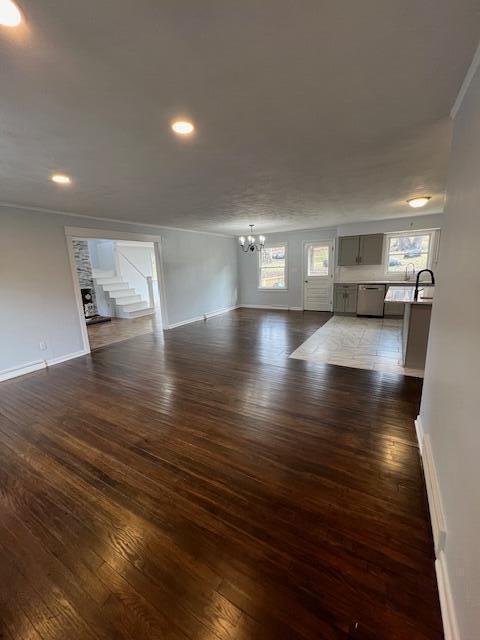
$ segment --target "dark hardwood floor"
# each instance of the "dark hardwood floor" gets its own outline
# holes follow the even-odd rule
[[[0,604],[2,638],[10,640],[153,640],[294,640],[343,639],[434,640],[442,637],[426,498],[413,422],[418,412],[421,379],[287,359],[289,354],[328,319],[328,314],[241,310],[162,333],[146,334],[97,350],[94,354],[0,384]]]
[[[87,327],[88,336],[91,350],[93,351],[99,348],[141,335],[154,332],[161,321],[160,314],[155,314],[132,319],[114,318],[107,322],[89,325]]]

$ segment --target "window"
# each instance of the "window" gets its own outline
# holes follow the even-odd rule
[[[321,276],[329,276],[329,245],[310,245],[308,248],[307,271],[308,277]]]
[[[393,234],[387,236],[387,273],[404,272],[408,264],[413,265],[416,272],[430,266],[433,243],[433,232],[424,232]]]
[[[259,289],[273,289],[278,290],[287,289],[287,248],[286,244],[279,244],[274,246],[266,247],[259,253]]]

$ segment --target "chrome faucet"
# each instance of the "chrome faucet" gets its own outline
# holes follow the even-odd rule
[[[431,277],[431,286],[435,286],[435,278],[432,270],[428,269],[421,269],[417,274],[416,279],[416,283],[414,295],[414,300],[417,301],[418,299],[419,279],[421,274],[425,272],[429,273]]]
[[[412,276],[416,275],[415,274],[415,264],[412,262],[411,262],[407,264],[405,268],[405,281],[409,281],[410,279],[410,274],[408,273],[408,269],[411,265],[412,267]]]

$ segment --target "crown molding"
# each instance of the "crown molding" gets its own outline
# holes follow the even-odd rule
[[[473,78],[480,64],[480,44],[479,44],[474,55],[473,59],[467,72],[464,79],[458,94],[454,103],[449,116],[453,119],[455,118],[460,108]]]
[[[175,227],[141,222],[94,216],[69,212],[58,210],[10,203],[0,202],[0,208],[10,208],[22,210],[77,218],[81,218],[105,222],[139,226],[160,230],[166,230],[191,233],[200,234],[233,239],[237,237],[232,234],[223,234],[214,232]]]

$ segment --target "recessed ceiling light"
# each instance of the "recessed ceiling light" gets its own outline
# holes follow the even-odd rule
[[[431,198],[430,196],[421,196],[419,197],[415,197],[408,200],[407,201],[408,204],[413,208],[419,208],[424,206],[428,203]]]
[[[50,179],[55,183],[64,185],[71,184],[71,179],[68,175],[62,174],[53,174]]]
[[[194,126],[191,122],[187,121],[183,121],[179,120],[172,123],[171,127],[174,132],[180,135],[188,135],[194,132]]]
[[[0,0],[0,24],[4,26],[11,27],[16,27],[20,24],[22,20],[22,16],[20,11],[16,4],[11,0]]]

